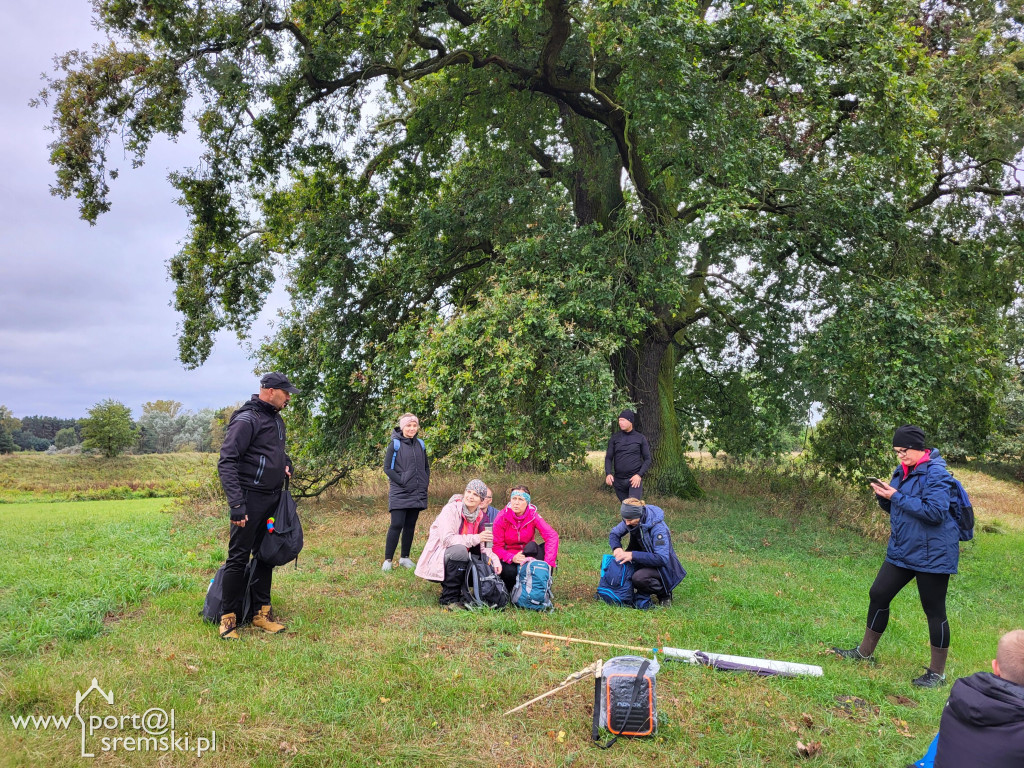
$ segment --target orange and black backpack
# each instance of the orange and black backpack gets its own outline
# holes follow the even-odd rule
[[[635,656],[622,656],[611,659],[604,663],[600,677],[596,679],[592,739],[601,749],[608,749],[620,736],[635,737],[645,737],[654,735],[657,729],[656,686],[655,679],[659,666],[657,661]],[[612,734],[612,738],[604,744],[599,743],[602,728]]]

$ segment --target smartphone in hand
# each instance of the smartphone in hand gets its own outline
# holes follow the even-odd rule
[[[874,484],[884,485],[888,482],[876,477],[870,476],[866,478],[869,484],[876,483]]]

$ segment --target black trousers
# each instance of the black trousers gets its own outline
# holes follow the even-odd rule
[[[632,488],[630,484],[631,475],[622,478],[614,475],[613,480],[612,487],[615,492],[617,497],[620,502],[624,500],[628,497],[642,499],[643,485],[642,479],[640,486],[636,488]]]
[[[471,555],[481,556],[481,547],[478,545],[468,549],[462,545],[452,545],[445,550],[443,557],[444,571],[439,602],[443,605],[460,602],[462,598],[462,588],[470,561]]]
[[[235,613],[239,621],[244,618],[237,615],[241,611],[246,586],[244,572],[249,560],[259,549],[267,530],[266,525],[267,519],[273,515],[280,500],[280,490],[270,493],[263,493],[247,490],[245,494],[245,502],[248,519],[244,527],[231,525],[228,551],[223,582],[223,613]],[[253,587],[256,610],[263,605],[270,605],[273,566],[257,563],[253,578]]]
[[[885,560],[882,565],[869,591],[869,606],[867,622],[867,628],[879,633],[885,632],[889,617],[889,607],[892,600],[910,581],[916,579],[919,597],[927,619],[931,646],[939,648],[948,648],[950,644],[950,634],[946,611],[946,597],[949,579],[949,574],[923,573],[900,567]]]
[[[632,579],[632,583],[635,590],[641,594],[657,596],[659,599],[671,597],[671,593],[666,590],[661,577],[660,571],[656,568],[646,567],[635,569]]]
[[[391,522],[386,537],[385,560],[392,560],[401,534],[401,558],[409,558],[418,516],[421,510],[417,509],[390,509]]]
[[[507,563],[503,561],[500,576],[510,594],[515,585],[519,567],[516,563]],[[531,541],[524,545],[522,552],[525,556],[537,559],[544,559],[545,555],[545,549],[543,541],[539,546],[536,542]]]

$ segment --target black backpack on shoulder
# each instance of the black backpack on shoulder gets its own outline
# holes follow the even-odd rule
[[[468,608],[484,608],[503,609],[510,601],[508,590],[498,574],[494,570],[487,558],[472,555],[467,567],[462,588],[462,603]]]

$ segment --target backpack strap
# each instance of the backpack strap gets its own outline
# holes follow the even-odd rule
[[[396,457],[400,447],[400,442],[398,438],[393,438],[393,453],[391,461],[390,469],[394,470],[396,459]],[[425,453],[426,453],[424,441],[420,438],[416,437],[417,441]]]
[[[636,707],[640,697],[640,692],[644,676],[650,664],[650,660],[644,659],[635,677],[629,710],[626,716],[627,721],[629,716]],[[598,742],[597,746],[602,749],[608,749],[614,744],[621,734],[615,734],[609,741],[602,745]],[[595,695],[595,712],[599,713],[601,688],[599,680],[597,693]],[[592,731],[592,737],[594,741],[598,741],[597,714],[595,714],[595,718],[594,727]],[[608,713],[610,727],[610,721],[611,713]]]

